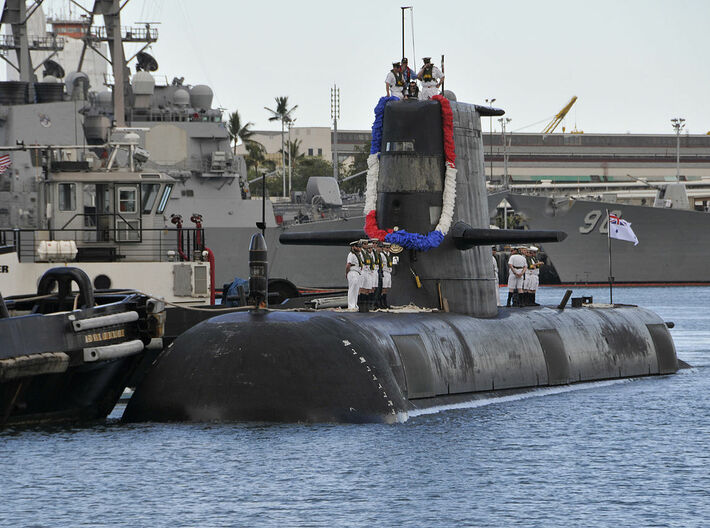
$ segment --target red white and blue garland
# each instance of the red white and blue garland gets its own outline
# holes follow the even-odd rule
[[[455,161],[456,157],[453,136],[453,115],[449,101],[441,95],[437,95],[430,98],[438,101],[441,107],[445,160],[446,166],[441,215],[435,229],[425,235],[417,233],[410,233],[403,229],[395,231],[391,229],[385,230],[379,228],[377,224],[376,210],[377,194],[377,185],[379,174],[379,154],[381,150],[382,134],[382,124],[385,106],[390,101],[400,99],[396,97],[381,97],[375,109],[375,120],[372,127],[372,136],[371,151],[367,161],[368,169],[366,180],[365,207],[366,216],[365,231],[369,238],[374,238],[398,245],[406,249],[425,251],[438,247],[443,240],[451,225],[453,216],[456,192],[456,174]]]

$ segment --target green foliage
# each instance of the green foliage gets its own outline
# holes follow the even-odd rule
[[[293,112],[299,107],[295,105],[289,109],[288,106],[288,96],[275,97],[276,106],[276,110],[264,107],[271,115],[268,121],[280,121],[281,123],[282,165],[285,165],[285,160],[283,154],[284,150],[284,130],[286,125],[293,122],[294,120],[292,116]]]
[[[238,140],[241,140],[246,146],[254,132],[249,128],[255,124],[250,121],[243,125],[242,125],[240,116],[238,110],[229,115],[227,126],[227,130],[233,145],[234,151],[236,154],[236,148]]]
[[[272,174],[266,178],[266,185],[267,197],[274,196],[282,196],[283,188],[283,184],[281,174]],[[253,197],[262,197],[262,179],[249,184],[250,192]],[[249,180],[256,178],[262,173],[261,169],[258,174],[255,169],[250,169],[248,175]]]
[[[276,106],[276,110],[265,107],[264,108],[272,114],[268,121],[281,121],[283,125],[293,121],[292,113],[299,107],[295,105],[289,109],[288,106],[288,96],[275,97]]]
[[[263,164],[265,160],[265,150],[264,146],[257,142],[249,140],[245,144],[247,154],[245,157],[245,161],[248,169],[257,168]]]
[[[315,176],[331,176],[333,172],[333,168],[332,163],[319,157],[306,157],[302,155],[295,161],[292,177],[292,185],[291,187],[293,191],[305,191],[308,178]]]
[[[354,161],[347,173],[342,176],[347,177],[367,170],[367,159],[369,156],[371,143],[368,142],[355,147]],[[341,191],[346,193],[365,192],[366,182],[366,173],[345,182],[340,182]]]
[[[291,159],[295,166],[298,159],[304,158],[304,154],[300,152],[301,140],[297,139],[294,141],[286,141],[285,146],[285,151],[279,150],[279,153],[285,152],[286,157],[285,158],[287,164],[289,160],[288,155],[290,149]]]

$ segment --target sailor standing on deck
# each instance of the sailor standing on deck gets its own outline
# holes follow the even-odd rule
[[[382,280],[381,307],[386,309],[390,307],[387,299],[387,295],[391,287],[392,282],[391,275],[393,264],[392,256],[390,252],[390,243],[385,242],[383,245],[383,251],[381,256]]]
[[[501,306],[500,296],[499,289],[499,272],[497,256],[497,251],[495,246],[492,246],[492,251],[493,273],[492,278],[493,278],[496,291],[497,306]]]
[[[358,310],[358,304],[359,292],[361,281],[362,261],[360,255],[359,241],[350,242],[351,249],[346,262],[346,277],[348,281],[348,309],[354,310]]]
[[[369,311],[373,289],[375,283],[373,258],[370,249],[369,240],[363,239],[361,242],[361,255],[363,266],[361,274],[361,284],[360,289],[361,297],[358,299],[359,311]]]
[[[444,80],[444,76],[440,70],[432,63],[430,57],[426,57],[422,59],[424,63],[417,76],[422,83],[422,87],[419,93],[419,100],[425,100],[429,99],[433,96],[438,94],[439,88]]]
[[[380,246],[381,242],[377,239],[370,239],[370,245],[373,267],[372,278],[371,307],[376,308],[380,308],[381,282],[382,277],[381,270],[381,263]]]
[[[386,90],[386,95],[398,97],[399,99],[403,99],[403,91],[405,86],[405,82],[400,63],[399,62],[395,62],[392,69],[388,73],[385,80]]]
[[[528,268],[526,275],[526,283],[524,287],[525,288],[527,304],[532,305],[537,305],[535,298],[539,283],[540,268],[543,264],[537,257],[538,248],[532,245],[528,250],[527,262]]]
[[[508,283],[509,292],[506,306],[510,306],[513,299],[513,306],[520,306],[520,298],[523,291],[523,284],[527,265],[525,257],[517,252],[519,248],[511,248],[511,254],[508,263],[509,272]]]

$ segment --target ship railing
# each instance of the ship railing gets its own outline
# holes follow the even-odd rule
[[[168,107],[163,109],[139,109],[133,108],[130,112],[131,121],[168,122],[209,122],[222,123],[221,115],[217,116],[208,116],[203,113],[195,112],[189,112],[185,109],[177,107]],[[109,86],[113,86],[113,76],[110,74],[104,74],[105,84]]]
[[[121,39],[125,42],[150,42],[158,40],[158,28],[146,25],[144,26],[121,26]],[[89,37],[96,40],[104,41],[108,41],[110,37],[109,37],[107,29],[105,26],[91,26],[89,33]]]
[[[71,262],[171,262],[200,261],[204,259],[205,243],[204,229],[188,228],[145,228],[138,231],[115,229],[107,225],[103,226],[94,227],[51,229],[0,229],[0,246],[6,245],[14,248],[20,262],[66,261]],[[56,253],[43,257],[38,252],[42,241],[74,241],[78,252],[75,256],[67,255],[65,248]],[[140,240],[136,240],[137,233],[140,233]]]
[[[60,51],[64,49],[65,41],[64,37],[46,36],[33,36],[27,36],[29,49],[33,51],[41,50],[50,51]],[[20,49],[20,37],[9,34],[2,34],[0,37],[0,49],[5,50]]]

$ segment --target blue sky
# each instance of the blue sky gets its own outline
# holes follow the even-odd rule
[[[334,82],[341,88],[341,129],[365,129],[371,127],[373,106],[384,92],[384,78],[392,62],[401,56],[401,5],[412,5],[417,65],[423,56],[446,57],[446,84],[462,101],[480,103],[493,96],[511,119],[511,129],[537,132],[575,94],[579,99],[565,121],[566,128],[602,133],[672,133],[670,118],[686,117],[689,133],[710,132],[710,111],[707,25],[710,20],[710,0],[501,1],[495,2],[436,0],[403,2],[364,0],[346,2],[319,0],[242,2],[223,0],[132,0],[123,11],[123,23],[160,20],[160,38],[151,51],[161,64],[158,73],[168,77],[183,76],[189,84],[209,84],[216,93],[216,103],[230,111],[236,109],[258,129],[275,129],[263,107],[273,105],[274,97],[285,95],[297,106],[297,126],[326,126],[330,125],[329,92]],[[413,60],[410,15],[406,15],[406,54]],[[48,0],[47,6],[60,6],[59,0]]]

